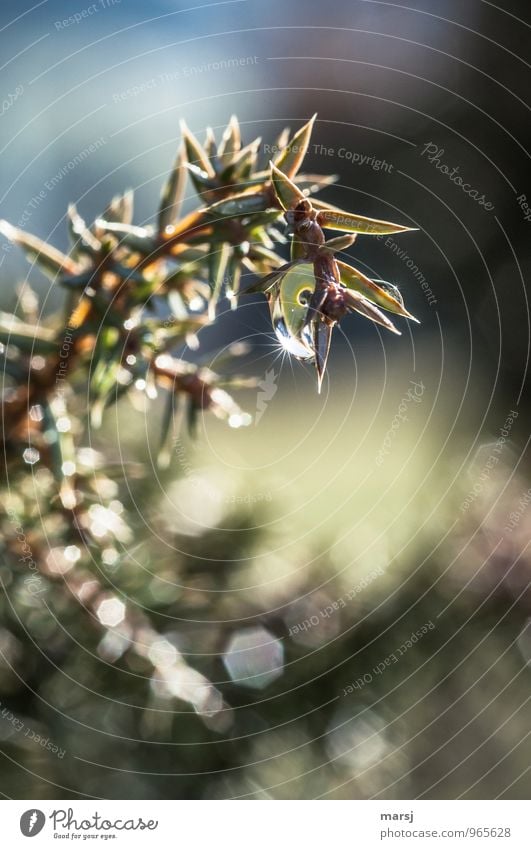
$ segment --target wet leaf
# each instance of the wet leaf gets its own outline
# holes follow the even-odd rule
[[[180,256],[184,249],[188,248],[190,242],[196,243],[207,241],[207,237],[211,235],[213,231],[212,222],[208,220],[208,208],[202,208],[188,214],[175,225],[168,226],[162,235],[163,241],[171,243],[171,253],[175,256]],[[183,248],[183,242],[187,243]]]
[[[208,159],[211,160],[215,157],[217,152],[217,148],[215,136],[213,129],[209,125],[206,129],[205,140],[203,148]]]
[[[23,322],[11,313],[0,312],[0,343],[4,345],[12,345],[25,353],[34,355],[38,354],[43,355],[57,353],[58,345],[53,331]]]
[[[281,206],[284,210],[288,210],[292,209],[301,201],[306,198],[299,188],[281,171],[271,162],[271,177],[276,196]]]
[[[190,164],[197,166],[211,178],[215,177],[215,172],[203,147],[189,129],[184,121],[181,121],[181,131],[183,138],[187,159]]]
[[[227,243],[211,245],[211,252],[209,264],[209,273],[210,283],[212,290],[212,296],[209,305],[208,314],[211,321],[215,319],[215,312],[222,290],[227,268],[228,261],[231,253],[231,247]]]
[[[220,181],[223,183],[243,181],[250,177],[253,168],[256,162],[258,149],[261,139],[258,138],[249,145],[244,148],[233,156],[229,164],[220,174]]]
[[[290,251],[291,261],[302,260],[305,258],[307,250],[305,243],[301,241],[294,236],[291,241]]]
[[[244,294],[261,292],[265,293],[272,289],[282,278],[289,269],[299,264],[304,261],[299,259],[287,263],[276,269],[246,289]]]
[[[321,320],[317,319],[312,322],[313,340],[313,344],[315,355],[315,363],[318,381],[318,393],[320,393],[325,372],[330,349],[332,330],[332,326]]]
[[[296,132],[292,138],[278,156],[275,158],[274,163],[277,168],[289,177],[293,178],[299,169],[307,152],[314,124],[317,114],[316,112],[312,117],[300,130]]]
[[[102,233],[114,235],[119,241],[120,245],[127,247],[136,252],[140,253],[144,256],[149,256],[155,249],[158,243],[148,230],[133,225],[107,221],[102,219],[97,219],[94,226]]]
[[[325,175],[303,174],[298,174],[293,179],[298,188],[307,193],[313,194],[330,185],[333,185],[339,179],[338,175]]]
[[[223,167],[225,167],[231,162],[233,155],[239,151],[241,147],[241,135],[238,120],[235,115],[232,115],[222,137],[218,150],[218,157]]]
[[[364,297],[383,308],[393,313],[403,316],[412,320],[417,321],[405,308],[402,302],[400,301],[357,269],[341,261],[337,261],[341,281],[347,288],[355,290],[361,293]]]
[[[298,263],[289,269],[284,275],[280,286],[279,297],[281,309],[287,330],[294,336],[299,336],[307,317],[309,301],[316,284],[314,274],[313,263]]]
[[[251,237],[256,232],[256,228],[263,227],[267,227],[270,234],[272,231],[272,225],[283,221],[283,211],[279,208],[269,208],[264,211],[252,214],[252,219],[249,223],[249,233]]]
[[[234,196],[228,199],[220,201],[209,206],[206,211],[210,217],[216,218],[221,217],[231,218],[254,214],[265,211],[270,203],[266,193],[250,193],[246,192]]]
[[[75,204],[69,204],[67,212],[67,219],[70,238],[78,252],[85,252],[92,256],[98,253],[101,249],[101,243],[88,228],[84,220],[77,211]]]
[[[193,163],[185,162],[184,165],[185,170],[189,173],[195,189],[200,195],[206,197],[214,185],[213,179],[201,168]]]
[[[273,146],[275,150],[279,153],[285,148],[289,141],[290,135],[290,127],[284,127],[277,137],[275,141]]]
[[[158,232],[163,232],[167,226],[173,224],[178,217],[183,199],[186,181],[185,155],[182,146],[177,155],[172,171],[162,189],[161,198],[158,216]]]
[[[283,258],[274,251],[266,247],[265,245],[256,244],[250,247],[250,250],[253,260],[263,260],[273,268],[276,268],[283,263]]]
[[[354,310],[367,318],[384,327],[397,335],[401,335],[400,331],[394,325],[375,305],[356,292],[351,290],[346,290],[345,295],[345,299],[350,309]]]
[[[350,247],[356,239],[356,234],[350,234],[338,237],[326,241],[322,248],[322,249],[332,254],[343,251]]]
[[[105,210],[101,217],[107,221],[125,224],[131,224],[133,217],[134,193],[131,189],[122,194],[114,196],[111,202]]]
[[[0,220],[0,231],[8,240],[22,248],[29,260],[34,260],[41,270],[54,280],[61,274],[76,274],[79,270],[78,264],[69,257],[37,237],[26,233],[22,230],[10,224],[4,220]]]
[[[395,224],[389,222],[356,215],[339,210],[332,210],[324,209],[319,212],[317,218],[318,223],[324,228],[368,235],[383,235],[409,231],[417,229]]]

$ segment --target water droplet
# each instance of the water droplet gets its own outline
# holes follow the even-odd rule
[[[146,394],[149,399],[153,400],[157,398],[158,396],[157,390],[155,386],[153,384],[149,384],[146,388]]]
[[[23,458],[26,463],[30,465],[34,465],[35,463],[39,461],[40,457],[39,451],[32,447],[28,447],[30,448],[25,449],[23,453]]]
[[[281,641],[277,639],[266,629],[262,627],[240,629],[230,640],[223,658],[224,664],[232,680],[236,683],[255,689],[263,689],[282,674],[284,661],[284,651]]]
[[[284,317],[280,316],[273,321],[273,327],[276,335],[283,349],[297,358],[304,360],[310,360],[314,358],[314,353],[311,346],[311,336],[308,328],[305,327],[299,337],[293,336],[288,329],[285,322]]]
[[[229,416],[228,423],[230,427],[235,428],[245,427],[249,425],[252,421],[252,416],[247,413],[239,413],[237,414],[233,414]]]
[[[147,656],[149,660],[156,669],[164,669],[175,665],[179,658],[177,650],[166,638],[155,639],[151,645]]]
[[[42,421],[43,417],[43,411],[41,405],[35,405],[30,408],[30,417],[32,420],[37,422]]]
[[[124,386],[129,385],[132,381],[133,377],[130,371],[121,367],[120,367],[116,375],[116,379],[119,384]]]
[[[107,627],[115,627],[121,623],[125,616],[126,609],[124,603],[116,598],[108,598],[101,602],[96,609],[96,614],[101,624]]]
[[[73,563],[66,558],[65,550],[58,548],[52,548],[46,558],[46,567],[49,572],[54,575],[65,575],[71,568],[72,570]]]
[[[194,296],[189,303],[189,308],[191,312],[202,310],[204,305],[204,299],[198,296]]]
[[[78,561],[81,556],[81,551],[78,546],[71,545],[64,548],[64,556],[69,562],[74,563]]]
[[[404,307],[404,301],[401,293],[397,286],[393,284],[383,280],[375,279],[372,281],[385,290],[393,297]]]
[[[113,548],[105,548],[102,553],[102,562],[107,566],[114,566],[118,559],[118,551]]]

